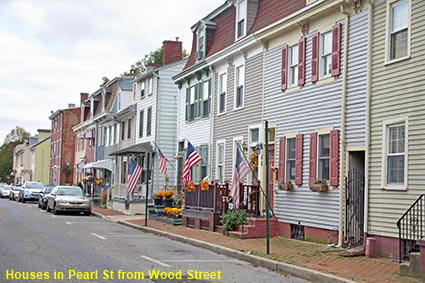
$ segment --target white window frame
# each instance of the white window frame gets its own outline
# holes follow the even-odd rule
[[[145,81],[142,81],[141,84],[140,93],[140,97],[141,99],[145,98],[146,94],[145,83]],[[142,96],[142,92],[143,90],[143,94]]]
[[[298,44],[294,45],[289,47],[288,58],[288,85],[289,89],[291,87],[298,86],[298,74],[299,54],[299,48]],[[296,50],[297,52],[297,56],[295,62],[292,62],[292,57],[293,50]],[[291,81],[292,75],[295,74],[295,79],[293,83]]]
[[[221,139],[216,141],[216,179],[220,181],[218,171],[219,173],[219,166],[222,166],[223,170],[223,184],[225,180],[225,169],[226,161],[225,163],[226,157],[226,143],[225,139]],[[223,145],[223,162],[221,165],[219,162],[219,145]]]
[[[153,78],[151,78],[153,77],[149,78],[148,83],[148,93],[149,91],[148,95],[152,95],[153,93]]]
[[[326,130],[322,131],[319,131],[317,136],[316,151],[317,154],[316,159],[316,179],[324,179],[320,177],[319,176],[319,169],[320,163],[319,165],[320,155],[320,136],[323,135],[329,135],[329,175],[327,179],[326,180],[329,185],[330,181],[330,178],[331,154],[332,149],[331,144],[331,139],[330,130]]]
[[[224,72],[220,74],[219,73],[218,79],[219,77],[218,88],[218,95],[217,104],[218,102],[217,109],[217,116],[218,116],[226,114],[227,110],[227,74],[228,73]],[[221,95],[222,93],[224,93],[224,111],[220,113]],[[223,76],[223,82],[221,79]],[[224,89],[223,87],[224,85]]]
[[[328,78],[332,76],[332,66],[330,69],[329,74],[324,74],[324,57],[328,57],[330,58],[329,65],[333,66],[332,65],[332,55],[333,37],[332,30],[320,34],[319,43],[319,79],[323,79]],[[329,53],[324,54],[324,39],[325,35],[330,37],[331,41],[330,42],[331,49]]]
[[[247,32],[247,21],[248,5],[248,1],[246,0],[237,0],[236,5],[236,21],[235,26],[235,40],[237,40],[246,36]],[[239,36],[238,35],[238,23],[243,19],[244,21],[244,29],[243,33]],[[240,5],[243,3],[245,6],[245,14],[242,16],[244,17],[239,18],[239,13]]]
[[[196,42],[197,52],[202,52],[202,58],[205,58],[205,53],[206,47],[205,49],[206,41],[206,31],[205,27],[201,27],[197,33]],[[203,36],[202,40],[203,46],[202,44],[202,49],[201,51],[199,44],[201,36],[202,38]],[[199,59],[197,58],[196,58],[197,60]]]
[[[234,110],[244,109],[245,91],[246,91],[245,86],[245,64],[243,63],[241,64],[236,66],[235,69],[235,73],[234,86],[235,84],[234,91]],[[242,102],[241,106],[237,107],[237,90],[239,86],[243,86],[242,101]],[[239,84],[238,79],[238,69],[242,70],[242,74],[241,79],[242,77],[242,84]]]
[[[382,168],[381,185],[383,189],[388,190],[401,190],[406,191],[408,188],[408,145],[408,141],[409,131],[408,127],[409,123],[407,115],[406,117],[401,117],[392,119],[388,119],[383,121],[382,135],[382,142],[383,140],[382,149]],[[388,143],[388,127],[393,126],[404,124],[405,128],[405,150],[404,154],[405,158],[404,163],[404,184],[400,185],[401,184],[387,184],[387,165]]]
[[[394,63],[408,59],[411,55],[411,17],[412,9],[411,0],[387,0],[386,7],[386,24],[385,47],[385,64],[389,64]],[[408,1],[408,21],[407,44],[407,55],[399,58],[391,59],[391,34],[392,34],[391,30],[392,24],[391,22],[392,18],[392,7],[399,2],[403,2]]]

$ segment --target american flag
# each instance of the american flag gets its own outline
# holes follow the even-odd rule
[[[165,176],[167,175],[167,167],[166,169],[167,161],[168,161],[166,157],[163,154],[157,145],[156,146],[157,152],[159,160],[159,168],[161,173]]]
[[[236,147],[236,154],[235,165],[233,175],[232,185],[230,195],[232,198],[235,205],[235,208],[239,208],[240,204],[240,183],[243,183],[244,180],[251,171],[249,166],[247,164],[242,158],[240,151],[238,147]]]
[[[138,182],[141,176],[143,170],[142,167],[138,164],[132,159],[131,159],[129,163],[127,176],[126,177],[126,184],[127,192],[130,194],[134,192],[136,188]]]
[[[200,155],[195,151],[191,143],[188,141],[187,151],[187,155],[186,160],[184,166],[182,181],[182,186],[185,187],[188,182],[191,181],[191,168],[201,161],[202,159]]]

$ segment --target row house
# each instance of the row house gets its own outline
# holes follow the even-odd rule
[[[361,185],[365,174],[366,96],[368,8],[349,4],[345,1],[309,1],[309,5],[274,25],[258,33],[257,38],[265,44],[264,58],[265,62],[264,75],[263,117],[270,123],[270,127],[275,134],[275,139],[270,146],[273,153],[268,153],[277,172],[273,205],[274,212],[278,219],[281,234],[294,238],[327,241],[341,244],[363,244],[363,209],[364,191]],[[346,202],[346,198],[356,192],[355,199]],[[345,194],[344,187],[349,193]]]
[[[369,103],[367,144],[369,148],[367,190],[367,235],[374,240],[376,255],[403,260],[409,259],[410,252],[419,250],[416,241],[421,239],[425,229],[422,217],[424,212],[425,150],[425,103],[424,96],[425,84],[423,80],[425,73],[422,63],[425,55],[425,46],[420,42],[424,32],[422,25],[425,18],[425,2],[420,0],[374,0],[373,12],[370,19],[373,24],[369,33],[370,48],[369,53]]]
[[[50,164],[50,144],[51,146],[50,138],[51,136],[50,129],[37,129],[38,142],[31,146],[32,156],[32,164],[33,180],[41,182],[44,184],[49,184]]]
[[[18,185],[22,185],[26,181],[34,181],[34,175],[32,163],[32,152],[31,147],[38,142],[38,136],[31,136],[23,143],[15,146],[13,152],[13,166],[14,180],[14,184]]]
[[[73,178],[75,159],[74,151],[75,147],[75,134],[72,128],[79,123],[80,115],[80,108],[75,106],[75,104],[69,104],[67,108],[58,110],[52,113],[49,118],[51,121],[50,158],[50,163],[49,184],[60,185],[69,184],[73,183]]]
[[[150,196],[159,190],[169,188],[176,183],[176,171],[167,164],[167,177],[160,173],[157,153],[158,147],[167,159],[171,160],[175,152],[175,146],[177,138],[177,101],[178,89],[171,77],[181,71],[186,61],[182,59],[182,41],[163,41],[163,51],[162,66],[148,66],[147,70],[140,76],[134,79],[132,86],[132,103],[128,110],[127,114],[123,113],[116,116],[116,120],[121,122],[121,139],[132,141],[110,154],[116,157],[116,166],[113,196],[113,207],[124,212],[137,213],[144,213],[144,199],[148,185]],[[130,160],[135,160],[144,170],[134,194],[128,196],[126,190],[126,174]]]

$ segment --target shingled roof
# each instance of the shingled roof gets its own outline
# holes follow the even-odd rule
[[[305,0],[258,0],[258,8],[256,16],[252,25],[247,34],[248,35],[253,33],[288,16],[293,13],[305,7]],[[216,23],[216,29],[213,33],[213,37],[211,40],[211,45],[206,47],[207,52],[206,57],[208,57],[222,50],[231,45],[235,42],[235,33],[236,9],[233,5],[224,10],[215,17],[209,20]],[[193,33],[193,37],[191,53],[185,66],[184,70],[188,69],[196,63],[195,55],[197,42],[196,37],[196,33]]]

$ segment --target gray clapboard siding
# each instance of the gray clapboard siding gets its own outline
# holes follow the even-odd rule
[[[368,9],[360,13],[352,15],[349,22],[349,40],[348,51],[347,74],[347,86],[346,109],[346,128],[345,135],[346,146],[365,146],[366,126],[366,103],[367,81],[367,49],[368,35],[367,31],[368,27]]]
[[[335,189],[325,193],[313,192],[308,188],[309,170],[310,133],[319,128],[340,128],[342,79],[338,77],[334,82],[318,85],[311,83],[311,55],[312,47],[310,34],[306,41],[306,84],[298,91],[287,93],[281,91],[281,46],[266,52],[265,65],[264,119],[268,120],[270,124],[276,125],[275,165],[277,168],[279,152],[278,139],[288,132],[298,132],[304,135],[303,152],[303,186],[293,191],[276,191],[274,198],[274,211],[279,220],[287,223],[296,224],[331,230],[338,229],[339,211],[339,189]],[[343,36],[341,36],[341,59],[343,55]],[[344,24],[340,30],[344,31]],[[343,66],[341,60],[341,71]]]
[[[215,173],[216,161],[216,140],[226,139],[225,150],[225,180],[232,181],[233,163],[233,137],[242,136],[245,143],[248,140],[248,130],[250,125],[260,124],[262,120],[261,107],[261,96],[263,64],[263,54],[259,53],[245,60],[245,90],[244,105],[243,109],[233,110],[234,106],[235,92],[235,66],[233,65],[227,68],[227,97],[226,114],[217,116],[217,106],[218,96],[217,89],[219,77],[220,76],[216,75],[215,89],[214,94],[215,98],[214,113],[213,153],[212,167],[213,169],[213,177],[217,178]]]
[[[425,2],[421,0],[412,0],[411,19],[411,54],[410,59],[387,65],[385,65],[386,1],[378,0],[375,4],[375,12],[373,16],[374,27],[372,35],[372,64],[371,123],[370,167],[369,174],[370,183],[368,231],[369,234],[393,237],[398,237],[396,222],[417,198],[421,194],[425,193],[425,101],[424,97],[425,89],[425,69],[423,65],[425,58],[425,46],[423,42],[425,32],[423,28],[425,20]],[[408,157],[407,161],[408,167],[407,191],[391,191],[383,190],[381,184],[382,168],[383,120],[408,116]]]

